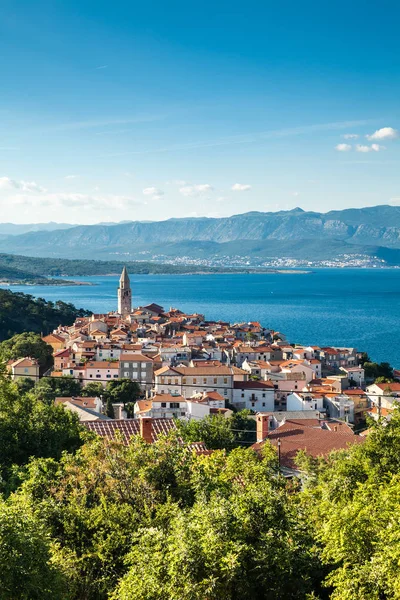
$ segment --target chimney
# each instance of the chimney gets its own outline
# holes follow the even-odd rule
[[[152,418],[145,417],[141,417],[140,420],[140,434],[143,439],[147,442],[151,444],[153,440],[152,439]]]
[[[112,406],[113,406],[114,414],[114,418],[119,420],[123,419],[122,411],[124,406],[122,403],[113,403]]]
[[[257,427],[256,431],[257,433],[257,442],[261,442],[265,440],[269,432],[269,416],[264,414],[258,414],[256,419]]]

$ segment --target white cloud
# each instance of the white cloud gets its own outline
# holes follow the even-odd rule
[[[64,177],[66,178],[64,179],[68,180],[72,180],[77,178],[77,175],[68,175]]]
[[[371,141],[376,140],[380,141],[383,140],[390,140],[397,139],[399,136],[399,131],[391,127],[385,127],[375,131],[373,134],[365,136]]]
[[[335,149],[340,152],[347,152],[351,150],[352,148],[352,146],[348,144],[344,143],[340,143],[335,146]]]
[[[161,198],[164,194],[165,193],[161,190],[155,187],[147,187],[149,188],[144,188],[142,192],[145,196],[149,196],[156,200]]]
[[[192,196],[196,196],[208,193],[212,191],[213,191],[213,187],[209,184],[197,184],[195,185],[187,185],[180,188],[179,191],[182,195],[187,197]]]
[[[350,134],[344,134],[342,137],[345,139],[358,139],[360,135],[356,134],[348,133]]]
[[[40,193],[46,192],[46,189],[41,186],[33,181],[25,181],[23,180],[19,181],[13,180],[8,177],[0,177],[0,191],[15,190],[19,190],[23,192]]]
[[[41,207],[58,208],[65,207],[69,209],[77,209],[82,210],[93,209],[91,210],[108,208],[111,206],[114,208],[123,209],[144,204],[130,197],[114,195],[103,195],[105,196],[77,193],[73,193],[57,192],[55,193],[48,193],[37,195],[16,194],[8,199],[8,203],[16,205],[25,205],[33,207]]]
[[[146,204],[131,197],[120,195],[105,195],[95,194],[60,192],[50,192],[38,184],[34,181],[14,180],[8,177],[0,177],[0,203],[4,207],[10,208],[16,206],[35,208],[39,209],[44,207],[52,209],[60,209],[62,208],[80,210],[90,209],[94,210],[99,209],[108,209],[111,207],[121,209],[126,209],[131,207]]]
[[[231,190],[234,191],[250,191],[252,186],[248,184],[244,184],[236,183],[232,185]]]
[[[103,69],[107,68],[108,65],[100,65],[102,66],[97,66],[96,69],[97,70]]]
[[[293,191],[295,192],[292,192],[292,195],[295,197],[297,197],[301,194],[297,191]]]
[[[366,145],[362,145],[358,144],[356,147],[356,151],[359,152],[365,153],[372,152],[378,152],[385,149],[385,147],[378,144],[371,144],[370,146]]]

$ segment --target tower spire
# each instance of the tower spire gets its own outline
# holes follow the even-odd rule
[[[132,293],[131,289],[129,276],[126,267],[124,265],[121,275],[119,283],[118,292],[118,313],[124,316],[131,313],[132,303]]]

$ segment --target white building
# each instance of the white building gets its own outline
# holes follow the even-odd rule
[[[308,394],[307,392],[301,393],[294,392],[287,396],[287,411],[301,411],[314,410],[323,411],[323,397]]]
[[[167,367],[167,366],[155,372],[155,382],[154,389],[157,394],[172,394],[181,395],[188,398],[198,393],[213,391],[217,392],[227,400],[231,402],[232,398],[233,380],[234,376],[232,368],[224,366],[220,367],[206,366],[208,367]]]
[[[341,370],[346,374],[349,381],[349,385],[353,387],[355,386],[363,388],[365,381],[365,370],[361,367],[350,367],[346,368],[341,366]]]
[[[268,381],[257,381],[251,380],[249,381],[235,381],[234,384],[232,404],[239,409],[248,409],[257,412],[265,412],[274,411],[275,399],[274,401],[275,392],[274,385]]]

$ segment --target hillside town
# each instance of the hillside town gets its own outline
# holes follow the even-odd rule
[[[126,379],[137,382],[142,392],[134,404],[134,413],[129,419],[124,403],[113,404],[113,418],[106,415],[102,394],[92,397],[57,398],[56,402],[78,414],[81,422],[100,435],[112,437],[119,431],[128,439],[131,435],[140,434],[149,441],[154,441],[158,435],[176,427],[176,419],[188,421],[218,414],[228,416],[235,411],[248,410],[248,418],[256,420],[256,451],[268,439],[279,448],[282,467],[294,469],[296,451],[303,449],[316,456],[363,441],[363,436],[356,433],[365,429],[366,416],[388,418],[400,393],[400,383],[366,382],[361,352],[354,348],[341,348],[291,345],[282,332],[266,328],[258,322],[234,323],[207,320],[204,314],[187,314],[177,308],[165,308],[155,303],[133,308],[129,275],[124,267],[119,281],[117,311],[78,318],[71,327],[61,326],[42,339],[53,348],[54,367],[46,375],[54,378],[67,376],[79,382],[82,389],[95,382],[104,387],[111,381]],[[13,378],[30,377],[36,380],[42,376],[37,360],[27,357],[9,362],[8,368]],[[198,450],[203,452],[208,450],[199,442]]]

